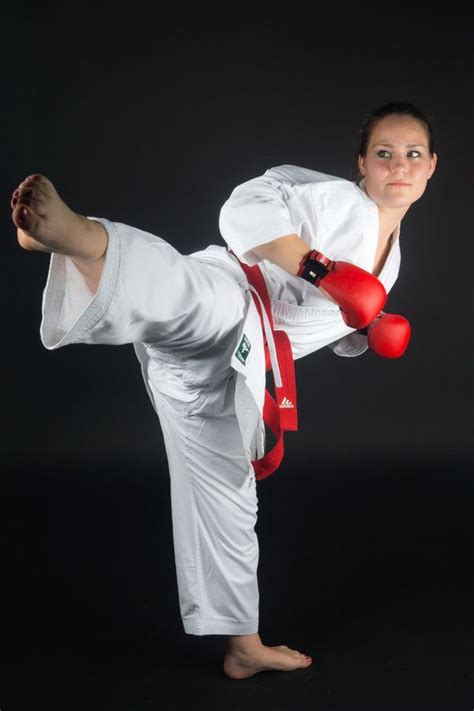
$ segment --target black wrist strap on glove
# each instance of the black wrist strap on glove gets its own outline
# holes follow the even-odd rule
[[[316,250],[311,250],[301,261],[297,275],[313,284],[317,288],[321,281],[334,266],[335,262]]]

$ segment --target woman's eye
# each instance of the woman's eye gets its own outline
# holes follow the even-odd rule
[[[380,150],[377,152],[377,156],[383,158],[391,154],[388,151],[384,150]],[[420,157],[421,155],[420,151],[414,150],[410,150],[407,155],[413,154],[417,154],[413,157]],[[387,155],[382,155],[382,154],[386,154]]]

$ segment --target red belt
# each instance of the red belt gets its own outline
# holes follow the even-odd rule
[[[287,430],[294,431],[298,429],[297,416],[296,383],[293,357],[289,339],[285,331],[274,329],[271,304],[265,280],[258,265],[250,266],[244,264],[238,260],[250,284],[254,288],[251,293],[259,314],[264,335],[265,363],[266,371],[272,369],[274,378],[276,401],[266,387],[263,414],[263,420],[277,439],[276,443],[271,450],[259,459],[252,461],[253,466],[257,480],[264,479],[273,473],[279,466],[283,458],[284,452],[283,433]],[[267,335],[268,323],[266,327],[262,310],[262,303],[265,310],[275,347],[274,351],[273,364]]]

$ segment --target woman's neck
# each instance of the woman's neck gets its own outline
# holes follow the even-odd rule
[[[379,238],[388,240],[400,223],[410,206],[408,206],[397,208],[391,208],[378,205],[379,223]]]

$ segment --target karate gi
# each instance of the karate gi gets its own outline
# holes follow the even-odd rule
[[[94,216],[107,230],[108,244],[100,284],[95,295],[87,286],[84,278],[69,257],[52,253],[42,301],[41,342],[49,350],[77,343],[110,345],[133,344],[148,395],[160,421],[169,465],[174,547],[180,610],[185,633],[197,635],[217,634],[228,635],[255,634],[258,630],[259,591],[257,582],[258,542],[255,530],[258,509],[256,483],[251,460],[265,454],[265,431],[262,416],[265,387],[264,341],[260,319],[243,270],[229,248],[247,265],[259,263],[270,293],[275,327],[287,331],[295,360],[327,345],[339,356],[358,356],[367,349],[367,338],[345,324],[338,306],[311,284],[256,256],[252,250],[258,245],[287,234],[298,233],[309,245],[334,260],[346,260],[372,272],[378,237],[378,208],[365,191],[364,185],[296,166],[281,166],[236,187],[220,211],[219,226],[226,245],[214,245],[184,256],[162,238],[125,224]],[[398,275],[400,255],[398,226],[385,264],[378,278],[389,292]]]

